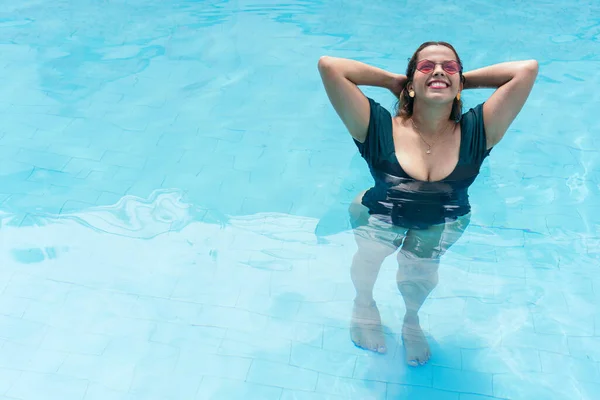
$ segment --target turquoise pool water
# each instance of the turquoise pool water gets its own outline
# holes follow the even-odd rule
[[[571,2],[528,2],[352,0],[228,1],[87,0],[71,1],[25,0],[0,4],[0,116],[0,400],[9,399],[286,399],[387,399],[483,400],[500,399],[595,399],[600,397],[600,142],[598,114],[600,76],[600,3],[590,0]],[[385,262],[374,291],[386,329],[389,353],[377,356],[354,347],[348,329],[354,294],[349,268],[356,246],[347,222],[346,208],[353,197],[372,184],[368,170],[327,100],[315,66],[320,55],[346,56],[402,73],[413,50],[426,39],[453,42],[468,69],[508,60],[536,58],[541,70],[530,99],[501,144],[493,152],[471,190],[472,223],[463,236],[443,259],[439,284],[420,312],[434,353],[428,365],[415,369],[405,366],[400,332],[404,305],[396,289],[394,256]],[[491,91],[469,91],[462,94],[467,108],[482,102]],[[384,90],[365,91],[389,108],[394,101]]]

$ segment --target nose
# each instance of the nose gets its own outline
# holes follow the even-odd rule
[[[434,76],[441,75],[445,76],[445,72],[440,64],[436,64],[434,69],[433,74]]]

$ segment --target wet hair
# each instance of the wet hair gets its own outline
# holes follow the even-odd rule
[[[454,52],[456,59],[461,67],[460,76],[460,80],[464,83],[465,79],[462,73],[462,63],[454,47],[449,43],[441,41],[429,41],[429,42],[422,43],[409,60],[406,72],[407,80],[396,104],[396,115],[404,119],[406,119],[412,116],[414,104],[414,99],[409,96],[407,88],[412,81],[416,70],[416,66],[419,53],[425,48],[430,46],[437,45],[448,47]],[[453,104],[451,113],[449,119],[456,122],[460,121],[462,113],[462,100],[457,100],[455,97]]]

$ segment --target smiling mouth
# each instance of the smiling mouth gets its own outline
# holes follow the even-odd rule
[[[450,86],[446,83],[441,81],[434,81],[430,83],[429,82],[428,87],[436,89],[442,89],[447,88]]]

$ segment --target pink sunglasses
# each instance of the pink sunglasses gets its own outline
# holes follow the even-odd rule
[[[429,60],[425,59],[418,62],[416,66],[417,70],[423,73],[428,74],[432,72],[437,64],[441,64],[443,70],[448,74],[453,75],[463,70],[460,65],[457,61],[451,60],[440,63],[436,63]]]

